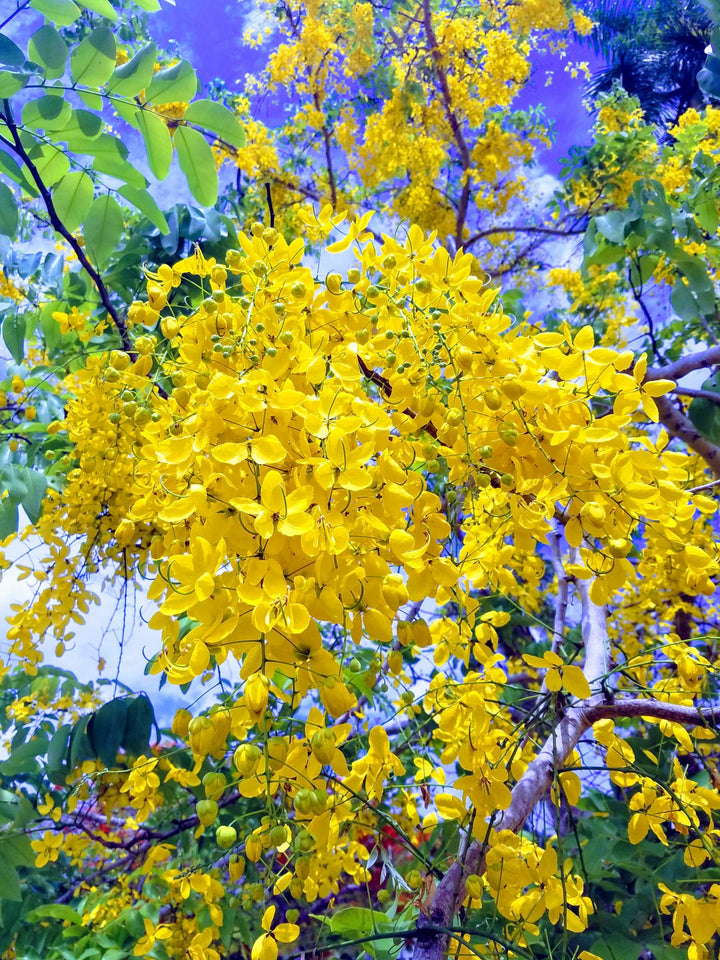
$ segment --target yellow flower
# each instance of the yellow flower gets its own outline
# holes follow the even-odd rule
[[[591,697],[591,688],[580,666],[565,664],[561,657],[553,651],[546,651],[542,657],[526,654],[522,657],[528,665],[540,669],[545,669],[545,684],[548,690],[556,692],[563,688],[580,699]]]
[[[161,924],[156,927],[154,923],[147,918],[143,918],[145,932],[143,937],[136,943],[133,952],[135,956],[142,956],[150,952],[153,948],[156,942],[170,939],[172,935],[172,930],[167,924]]]
[[[63,835],[60,833],[54,834],[47,830],[41,839],[31,841],[31,846],[37,855],[35,865],[38,867],[43,867],[49,862],[56,862],[63,842]]]
[[[266,909],[261,922],[262,928],[265,932],[253,943],[251,955],[252,960],[276,960],[278,953],[278,942],[287,944],[296,941],[300,934],[300,929],[295,923],[285,923],[279,924],[273,929],[272,925],[276,907],[272,905]]]

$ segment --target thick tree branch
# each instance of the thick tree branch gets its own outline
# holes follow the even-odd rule
[[[701,352],[689,355],[665,366],[661,367],[648,368],[645,377],[646,381],[662,379],[668,379],[677,381],[686,375],[696,370],[720,364],[720,344]]]
[[[703,437],[684,413],[680,410],[665,396],[655,398],[660,420],[670,436],[680,439],[702,457],[716,476],[720,478],[720,448],[711,443]]]
[[[98,291],[102,303],[117,329],[121,338],[123,349],[132,355],[133,351],[132,343],[126,323],[120,316],[112,303],[108,290],[102,278],[90,261],[79,242],[65,226],[56,211],[50,191],[44,182],[37,168],[28,155],[22,143],[17,126],[14,121],[8,100],[4,100],[4,112],[3,117],[13,138],[13,149],[26,166],[41,195],[49,216],[51,224],[57,233],[61,235],[73,250],[83,268],[90,278]]]

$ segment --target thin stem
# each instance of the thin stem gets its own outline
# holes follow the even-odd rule
[[[15,11],[12,12],[5,20],[0,23],[0,31],[17,16],[21,12],[29,6],[31,0],[24,0],[24,2],[18,5]]]

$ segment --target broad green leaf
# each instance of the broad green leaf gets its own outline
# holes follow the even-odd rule
[[[121,161],[127,159],[128,149],[117,137],[107,133],[103,133],[92,138],[76,135],[68,139],[68,148],[74,153],[90,155],[94,157],[109,157]]]
[[[208,143],[200,132],[189,127],[183,126],[177,129],[175,136],[175,143],[179,164],[186,177],[190,191],[197,201],[203,206],[209,207],[213,205],[217,199],[218,179],[213,153]]]
[[[30,6],[45,16],[47,20],[59,26],[70,26],[80,15],[80,8],[71,0],[31,0]]]
[[[107,82],[115,70],[116,60],[116,47],[114,35],[108,27],[101,26],[96,28],[72,50],[70,61],[72,78],[75,82],[91,87],[97,87]]]
[[[147,190],[134,188],[129,186],[119,188],[119,193],[142,213],[165,235],[169,233],[169,227],[166,218],[151,195]]]
[[[121,208],[115,199],[108,194],[95,199],[85,220],[83,232],[87,252],[98,267],[104,267],[115,249],[121,237],[123,228],[123,220]]]
[[[159,0],[135,0],[136,4],[142,9],[148,12],[156,12],[161,9],[160,6]]]
[[[680,318],[686,321],[691,321],[697,318],[699,314],[699,307],[692,292],[683,280],[679,279],[675,282],[672,290],[670,299],[673,310]]]
[[[38,196],[38,191],[34,184],[27,175],[24,168],[21,168],[13,157],[3,151],[0,151],[0,171],[22,187],[23,190],[32,196]]]
[[[706,190],[701,190],[694,199],[693,204],[693,208],[698,221],[704,230],[713,236],[716,232],[719,223],[717,201],[713,195]]]
[[[0,181],[0,234],[10,236],[14,236],[17,230],[18,224],[18,209],[13,193],[7,185]]]
[[[80,5],[93,12],[112,20],[116,20],[118,15],[108,0],[77,0]]]
[[[34,129],[43,129],[50,132],[63,130],[72,113],[71,105],[63,98],[59,96],[45,95],[27,102],[24,106],[22,112],[22,121],[25,126]]]
[[[125,730],[122,744],[127,753],[137,756],[148,752],[150,738],[152,727],[155,721],[154,712],[150,701],[147,696],[141,695],[127,702],[127,712]]]
[[[2,70],[0,73],[0,97],[4,98],[11,97],[25,86],[29,80],[30,74],[18,73]]]
[[[20,834],[12,834],[8,832],[0,832],[0,859],[6,859],[15,866],[34,866],[36,856],[30,844],[30,837]]]
[[[62,139],[66,141],[75,138],[81,138],[91,140],[96,139],[103,131],[105,124],[101,117],[94,113],[81,109],[73,109],[72,114],[64,130]],[[85,152],[78,149],[76,152]]]
[[[26,321],[23,315],[16,313],[7,313],[2,322],[2,331],[3,339],[12,356],[14,361],[18,364],[22,363],[24,356],[24,344],[26,329]]]
[[[135,115],[144,141],[149,166],[154,176],[161,180],[167,176],[172,158],[173,145],[167,125],[160,117],[148,110],[138,110]]]
[[[50,779],[56,782],[64,782],[65,775],[67,771],[66,763],[68,747],[68,740],[71,730],[71,724],[62,724],[55,732],[48,746],[47,755],[47,772]]]
[[[35,923],[47,918],[53,919],[66,920],[74,924],[82,924],[82,916],[70,906],[66,904],[49,904],[39,906],[30,911],[24,918],[26,923]]]
[[[19,516],[17,503],[9,498],[0,501],[0,541],[17,532],[18,526],[18,518]]]
[[[46,23],[31,35],[28,51],[30,59],[39,63],[45,68],[46,77],[51,80],[61,77],[65,70],[68,54],[67,44],[54,27]]]
[[[74,769],[77,765],[85,760],[94,759],[94,752],[86,731],[91,716],[87,715],[82,717],[75,723],[70,737],[69,750],[69,763],[70,769]]]
[[[332,933],[346,937],[358,938],[371,935],[375,932],[384,932],[391,929],[392,925],[387,916],[381,912],[362,907],[346,907],[335,911],[329,919],[328,924]]]
[[[702,389],[718,394],[718,404],[706,398],[694,398],[688,408],[688,415],[693,424],[700,433],[713,444],[720,444],[720,375],[716,375],[702,383]]]
[[[123,741],[125,733],[129,702],[127,698],[117,698],[106,703],[93,714],[87,729],[89,738],[97,756],[108,769],[116,765],[118,752]]]
[[[70,169],[70,162],[65,152],[50,144],[35,143],[28,151],[28,155],[46,186],[51,186],[63,178]]]
[[[101,111],[104,105],[103,98],[100,94],[87,90],[78,88],[77,91],[78,96],[83,103],[91,110],[96,111]]]
[[[0,32],[0,63],[7,66],[14,67],[22,67],[26,59],[22,50],[8,37]]]
[[[145,97],[146,101],[156,106],[175,101],[190,101],[197,91],[197,81],[196,74],[190,63],[182,59],[178,64],[160,71],[155,74],[146,90]]]
[[[142,189],[147,185],[147,181],[143,174],[128,161],[117,163],[101,158],[97,158],[93,164],[94,169],[120,180],[136,189]]]
[[[595,218],[595,223],[598,231],[612,243],[617,244],[622,244],[625,238],[625,231],[627,220],[626,215],[619,211],[612,211],[605,215]]]
[[[244,146],[246,140],[244,131],[236,116],[225,106],[217,102],[205,99],[193,101],[182,116],[184,120],[208,130],[216,135],[220,139],[237,148]]]
[[[67,174],[56,186],[53,192],[53,201],[57,214],[69,231],[73,232],[82,224],[90,209],[94,195],[94,186],[92,180],[85,172],[75,171]]]
[[[126,97],[134,97],[147,86],[153,75],[153,68],[156,60],[157,50],[156,46],[150,43],[140,49],[128,62],[121,65],[116,68],[108,84],[108,91]]]
[[[4,899],[16,901],[22,901],[22,895],[18,876],[16,868],[7,860],[0,857],[0,896]]]
[[[40,768],[37,762],[37,757],[45,754],[48,744],[47,737],[36,736],[21,745],[12,748],[8,758],[0,763],[0,770],[4,776],[13,777],[19,774],[24,775],[30,772],[37,772]],[[0,876],[0,890],[2,890],[2,880]]]
[[[27,492],[21,502],[23,508],[28,517],[33,524],[37,523],[42,513],[42,504],[47,488],[47,481],[44,475],[26,467],[23,472],[23,478],[27,488]]]

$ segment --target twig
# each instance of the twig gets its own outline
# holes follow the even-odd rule
[[[18,5],[14,11],[0,24],[0,31],[9,23],[22,11],[28,7],[30,3],[30,0],[24,0],[24,2]]]
[[[692,398],[698,398],[705,399],[713,403],[720,404],[720,394],[709,390],[696,389],[681,387],[675,387],[670,392],[680,396],[686,396]]]
[[[272,197],[270,182],[266,182],[265,185],[267,203],[269,214],[270,227],[274,229],[275,221],[275,214]]]

